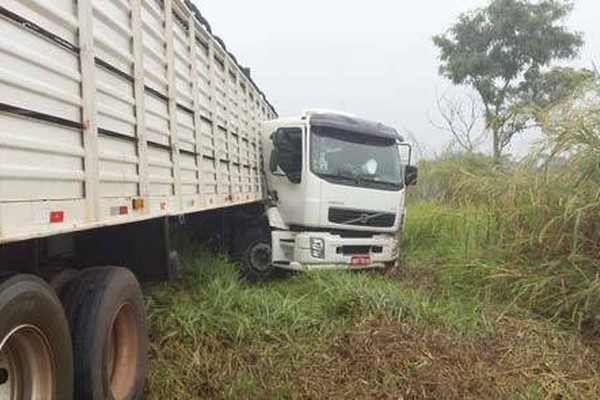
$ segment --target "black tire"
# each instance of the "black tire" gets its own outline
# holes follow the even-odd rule
[[[41,275],[44,279],[50,285],[60,299],[63,290],[69,282],[79,276],[79,271],[72,269],[51,269],[46,271],[42,271]]]
[[[277,274],[277,269],[271,264],[271,242],[269,233],[262,229],[258,228],[254,228],[240,235],[236,240],[234,251],[235,260],[243,277],[250,282],[262,282],[274,278]]]
[[[72,349],[67,320],[61,304],[54,292],[42,279],[29,275],[22,274],[13,276],[3,275],[0,279],[0,366],[0,383],[0,398],[35,399],[71,399],[73,395],[73,366]],[[16,394],[8,387],[14,383],[22,389]]]
[[[148,334],[145,309],[141,289],[134,275],[128,269],[116,267],[100,267],[84,270],[63,289],[62,299],[71,330],[73,343],[75,374],[75,399],[97,400],[112,399],[137,399],[141,397],[145,381],[147,361]]]

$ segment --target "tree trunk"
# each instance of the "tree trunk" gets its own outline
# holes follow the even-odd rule
[[[493,140],[493,157],[494,165],[496,166],[500,166],[501,162],[502,152],[502,148],[499,129],[495,128],[494,128],[492,132]]]

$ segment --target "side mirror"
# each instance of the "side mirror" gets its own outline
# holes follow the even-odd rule
[[[405,168],[404,181],[406,186],[416,185],[418,180],[418,168],[415,166],[411,165],[407,165]]]

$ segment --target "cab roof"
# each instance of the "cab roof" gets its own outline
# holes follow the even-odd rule
[[[403,137],[393,128],[380,123],[363,119],[349,114],[326,111],[325,112],[318,111],[314,112],[306,112],[303,118],[308,118],[311,126],[324,127],[347,131],[374,136],[382,138],[393,139],[403,141]]]

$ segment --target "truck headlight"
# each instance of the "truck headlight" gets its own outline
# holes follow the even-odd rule
[[[310,251],[311,257],[319,259],[324,259],[325,257],[325,252],[324,239],[320,238],[310,238]]]

